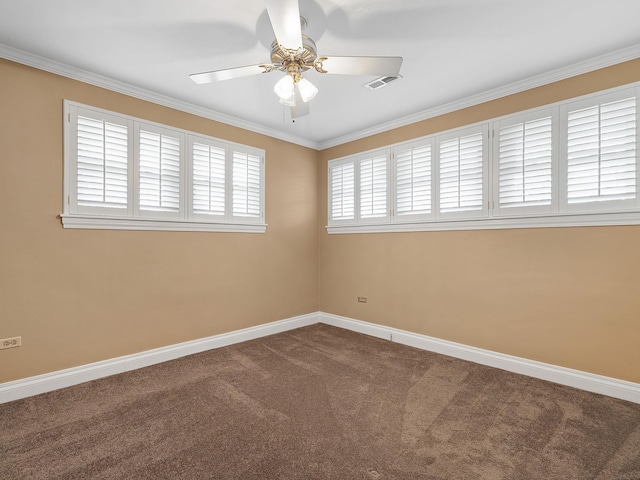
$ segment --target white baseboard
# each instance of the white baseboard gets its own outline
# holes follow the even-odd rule
[[[319,313],[311,313],[240,330],[191,341],[89,364],[0,384],[0,404],[12,401],[124,372],[179,358],[189,355],[246,341],[318,323],[319,319]]]
[[[625,381],[499,353],[389,327],[322,312],[316,312],[249,328],[182,343],[54,372],[0,384],[0,404],[120,373],[183,357],[189,355],[246,341],[318,323],[323,323],[414,347],[537,378],[633,402],[640,404],[640,384]]]
[[[319,321],[326,324],[347,329],[421,349],[454,357],[556,383],[633,402],[640,404],[640,384],[566,368],[513,356],[410,332],[340,316],[321,312]]]

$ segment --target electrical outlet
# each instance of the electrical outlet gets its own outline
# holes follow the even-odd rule
[[[18,337],[14,337],[10,338],[0,339],[0,349],[5,349],[15,347],[20,347],[21,345],[21,338],[19,335]]]
[[[363,303],[367,303],[367,298],[365,297],[358,297],[358,302]]]

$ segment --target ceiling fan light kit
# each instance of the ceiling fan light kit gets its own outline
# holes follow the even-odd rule
[[[304,102],[308,102],[312,100],[316,95],[318,93],[318,89],[310,82],[306,79],[301,77],[297,84],[298,89],[301,97]]]
[[[279,80],[274,86],[274,91],[278,96],[281,100],[285,100],[289,98],[293,95],[295,86],[294,80],[291,76],[287,75]]]
[[[282,71],[287,74],[275,84],[274,91],[279,98],[280,103],[291,107],[292,120],[295,118],[293,109],[301,103],[308,103],[317,95],[318,89],[309,81],[302,77],[302,73],[312,68],[322,74],[375,75],[389,77],[398,77],[403,57],[318,57],[316,44],[311,38],[301,33],[308,23],[300,16],[298,0],[265,0],[267,11],[276,37],[271,46],[271,64],[262,64],[193,74],[189,77],[195,82],[200,84],[270,72],[276,70]],[[308,108],[299,109],[295,116],[299,117],[308,114]]]
[[[300,72],[303,68],[296,62],[291,61],[287,63],[287,75],[281,78],[274,86],[274,91],[280,98],[280,103],[291,106],[295,106],[295,90],[297,89],[303,102],[308,102],[313,99],[319,90],[309,81],[301,76]]]

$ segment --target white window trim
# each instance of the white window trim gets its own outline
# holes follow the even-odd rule
[[[635,212],[598,213],[563,215],[535,216],[500,218],[486,218],[422,222],[405,222],[381,225],[333,225],[325,227],[328,233],[333,234],[378,233],[409,232],[459,230],[509,229],[530,228],[565,227],[607,226],[640,225],[640,212]]]
[[[151,230],[164,231],[182,231],[215,232],[258,233],[265,233],[267,224],[247,224],[226,222],[222,223],[202,222],[195,220],[184,220],[176,221],[156,219],[145,219],[122,217],[60,214],[64,228],[77,229],[102,229],[125,230],[138,230],[147,231]]]
[[[211,137],[78,103],[64,99],[64,154],[63,213],[59,215],[64,228],[79,229],[148,230],[169,231],[226,232],[249,233],[265,233],[267,226],[265,219],[265,155],[264,150]],[[130,166],[128,178],[128,199],[127,208],[114,214],[114,210],[79,206],[76,201],[77,169],[77,147],[72,140],[74,128],[77,132],[76,116],[71,114],[73,109],[95,114],[99,118],[111,118],[127,125],[128,135],[128,155]],[[225,146],[227,155],[226,160],[227,177],[226,194],[229,199],[232,162],[231,153],[235,150],[249,153],[260,157],[260,217],[254,220],[241,217],[235,217],[230,213],[231,203],[226,204],[227,212],[222,218],[192,213],[192,183],[191,174],[192,162],[189,156],[189,147],[193,138],[203,139],[209,142]],[[168,214],[160,212],[141,211],[137,199],[139,184],[139,171],[138,134],[140,127],[154,131],[163,132],[179,136],[181,147],[180,170],[180,212]]]
[[[561,227],[632,225],[640,225],[640,81],[630,84],[504,116],[388,146],[393,154],[390,161],[389,195],[392,214],[389,224],[365,224],[353,221],[329,222],[325,228],[329,234],[336,234],[463,230]],[[629,94],[636,96],[636,200],[593,202],[587,205],[575,204],[568,208],[566,189],[567,168],[566,149],[566,115],[569,108],[574,108],[576,104],[620,99]],[[552,202],[549,212],[536,211],[531,207],[496,208],[499,198],[497,181],[498,153],[496,130],[507,122],[517,123],[518,119],[530,119],[550,111],[552,115]],[[439,212],[439,175],[438,171],[439,155],[439,143],[442,138],[463,135],[465,131],[474,127],[486,129],[487,141],[483,146],[487,156],[487,163],[483,171],[485,182],[485,206],[482,218],[473,218],[461,212],[463,218],[444,218]],[[395,152],[400,149],[433,141],[432,154],[432,217],[407,215],[400,218],[395,215],[396,202],[395,191]],[[329,171],[334,162],[345,163],[361,157],[363,152],[329,161]]]

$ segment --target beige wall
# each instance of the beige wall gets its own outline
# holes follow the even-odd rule
[[[640,226],[575,228],[557,228],[342,235],[328,235],[324,229],[327,220],[327,160],[526,109],[640,80],[640,63],[640,59],[545,86],[322,151],[318,167],[320,307],[323,311],[385,325],[491,350],[640,383]],[[357,303],[357,296],[367,296],[368,304]]]
[[[640,383],[640,254],[640,226],[340,235],[326,234],[326,164],[328,160],[583,94],[640,80],[640,59],[318,152],[6,61],[0,60],[0,198],[0,338],[22,335],[23,347],[0,351],[0,383],[321,310],[514,355]],[[67,99],[266,149],[266,234],[68,230],[62,228],[59,218],[62,198],[62,99]],[[368,296],[368,304],[357,303],[356,296]]]
[[[198,338],[317,311],[317,210],[316,151],[204,119],[0,59],[0,206],[0,338],[22,336],[23,347],[0,351],[0,383]],[[266,234],[73,230],[63,229],[57,215],[61,214],[63,175],[63,98],[256,147],[266,149]]]

